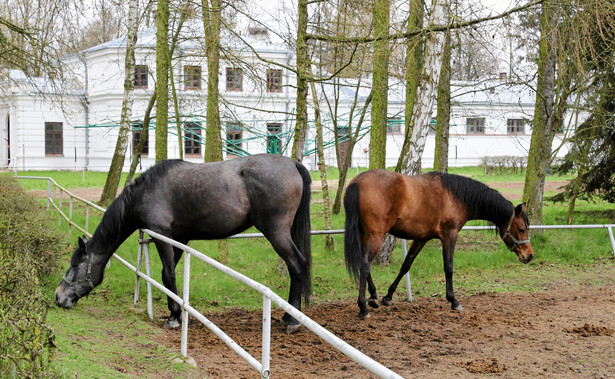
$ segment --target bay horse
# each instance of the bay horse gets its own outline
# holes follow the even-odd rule
[[[503,241],[510,251],[514,252],[521,263],[529,263],[534,255],[528,232],[529,223],[524,204],[515,206],[497,191],[480,182],[463,176],[434,172],[416,176],[409,176],[385,170],[376,169],[361,173],[350,182],[345,192],[344,205],[346,213],[344,243],[346,267],[350,275],[359,281],[359,316],[364,318],[369,316],[365,297],[366,283],[370,294],[369,305],[374,308],[378,308],[378,297],[370,272],[370,265],[379,252],[385,235],[389,233],[396,237],[413,240],[399,273],[382,300],[383,305],[390,305],[394,293],[400,280],[409,270],[415,258],[428,241],[435,238],[441,240],[446,282],[446,297],[454,311],[464,309],[456,299],[453,289],[453,256],[458,234],[468,220],[485,220],[495,224]]]
[[[262,232],[287,265],[290,276],[289,303],[300,310],[302,294],[306,307],[311,293],[310,190],[311,180],[308,170],[301,164],[287,157],[269,154],[262,154],[212,163],[192,163],[180,160],[168,160],[157,163],[123,189],[122,193],[114,200],[104,214],[91,239],[80,238],[71,259],[70,266],[55,291],[56,305],[70,309],[81,298],[102,282],[104,267],[118,247],[137,229],[146,228],[185,244],[191,240],[222,239],[241,232],[253,226]],[[177,295],[175,268],[182,255],[182,250],[154,239],[162,264],[162,279],[165,287]],[[180,306],[168,296],[170,315],[165,326],[173,328],[178,327],[181,313]],[[288,331],[293,333],[299,326],[299,322],[286,313],[282,319],[288,326]]]

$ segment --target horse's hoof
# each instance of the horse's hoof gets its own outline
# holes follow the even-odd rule
[[[456,311],[463,311],[464,309],[460,304],[455,307],[453,307],[453,310]]]
[[[172,320],[170,319],[165,322],[164,327],[166,329],[175,329],[179,327],[180,325],[180,323],[176,320]]]
[[[371,316],[369,312],[370,311],[367,311],[363,312],[359,312],[359,317],[363,319],[370,318]]]
[[[379,305],[376,299],[370,299],[368,302],[369,305],[373,308],[378,308],[379,306]]]
[[[386,306],[390,306],[392,302],[392,299],[387,297],[383,297],[381,301],[382,304]]]
[[[287,334],[292,334],[296,332],[300,329],[301,325],[302,324],[291,324],[287,325]]]

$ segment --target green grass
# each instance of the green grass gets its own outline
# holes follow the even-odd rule
[[[180,347],[156,342],[159,329],[147,321],[145,314],[130,312],[136,275],[113,259],[103,282],[88,298],[81,299],[75,310],[65,311],[55,308],[50,309],[49,319],[59,339],[58,369],[71,375],[105,377],[137,376],[141,373],[122,362],[135,362],[144,374],[188,369],[171,365],[167,360],[177,355]],[[614,265],[607,230],[595,230],[550,230],[540,233],[532,232],[532,244],[537,257],[529,265],[522,265],[513,253],[509,252],[494,231],[461,231],[455,254],[455,289],[458,297],[484,292],[522,291],[539,291],[572,278],[594,284],[612,283],[612,279],[588,274],[592,267]],[[193,258],[190,289],[192,306],[201,311],[223,311],[229,307],[240,307],[252,310],[262,309],[262,295]],[[324,250],[324,236],[315,236],[312,240],[313,262],[313,304],[342,300],[354,302],[357,295],[356,285],[346,272],[343,253],[343,237],[335,234],[335,250]],[[287,273],[275,270],[279,259],[265,239],[229,240],[230,267],[269,287],[284,299],[288,296],[289,279]],[[418,256],[411,270],[412,290],[415,297],[443,297],[445,289],[440,241],[431,241]],[[612,204],[579,201],[574,223],[615,223],[615,214]],[[397,245],[390,265],[373,265],[372,275],[380,296],[384,295],[388,286],[396,276],[402,261],[401,248]],[[104,176],[86,174],[88,180],[81,182],[81,173],[45,172],[45,176],[53,176],[60,185],[72,188],[104,185]],[[563,224],[568,205],[545,202],[544,211],[544,224]],[[489,182],[523,181],[523,176],[481,176],[482,168],[462,168],[451,171]],[[137,237],[135,232],[116,252],[136,266]],[[154,305],[156,321],[168,315],[166,297],[154,289]],[[217,243],[213,241],[194,241],[189,245],[213,258],[217,258]],[[322,203],[312,203],[312,229],[323,229]],[[161,265],[153,243],[151,249],[152,276],[161,283]],[[52,279],[45,289],[50,299],[63,271]],[[84,207],[75,207],[74,216],[78,224],[84,225]],[[343,229],[344,215],[333,215],[333,229]],[[101,216],[91,210],[90,233],[99,222]],[[176,270],[179,289],[183,279],[183,259]],[[397,301],[405,297],[405,285],[403,280],[396,293]],[[28,188],[37,188],[30,180],[21,180],[21,184]],[[69,226],[63,221],[53,225],[65,231]],[[144,304],[145,287],[142,283],[141,310]],[[100,353],[106,356],[104,364],[96,357]],[[161,360],[143,358],[143,356],[166,357]],[[110,347],[97,346],[100,341],[109,343]],[[63,267],[67,268],[70,257],[66,255]],[[562,178],[549,176],[547,180],[562,180]],[[80,233],[73,231],[73,243]],[[191,372],[178,372],[177,376],[187,375]],[[318,191],[313,198],[322,198]]]

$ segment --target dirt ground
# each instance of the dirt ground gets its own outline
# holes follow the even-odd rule
[[[372,310],[370,319],[360,320],[354,300],[308,307],[305,312],[309,317],[364,353],[404,377],[434,378],[498,376],[508,378],[534,377],[571,378],[602,378],[615,377],[615,287],[599,287],[565,284],[548,291],[533,293],[488,293],[458,298],[466,310],[459,312],[452,311],[444,298],[420,298],[411,303],[398,298],[393,305]],[[371,378],[375,376],[333,348],[305,327],[295,334],[287,335],[281,322],[282,310],[274,310],[271,349],[271,376],[277,378]],[[259,374],[197,320],[190,323],[188,354],[196,360],[198,376],[212,378],[257,378]],[[260,361],[261,353],[261,312],[232,311],[205,315]],[[180,345],[180,331],[166,331],[167,343]],[[611,265],[603,275],[613,275],[615,268]]]

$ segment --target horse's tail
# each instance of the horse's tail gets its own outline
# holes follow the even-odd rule
[[[344,205],[346,217],[345,221],[344,240],[344,246],[346,267],[349,273],[356,281],[359,277],[363,259],[361,237],[361,230],[359,222],[359,185],[356,183],[352,183],[347,186],[344,198]]]
[[[302,254],[306,261],[305,269],[303,271],[301,280],[303,285],[302,292],[303,292],[305,305],[309,306],[309,298],[311,294],[311,267],[312,263],[311,248],[311,231],[310,210],[311,188],[311,179],[309,171],[300,163],[296,161],[296,167],[302,178],[303,182],[303,191],[299,207],[295,216],[291,230],[291,235],[294,243]]]

